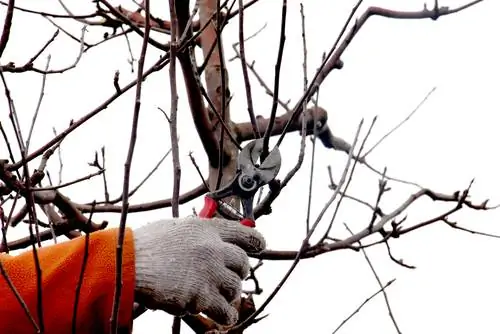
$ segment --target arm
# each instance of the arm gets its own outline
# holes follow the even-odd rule
[[[265,240],[259,232],[233,221],[215,218],[211,219],[189,218],[160,220],[126,232],[123,253],[123,284],[118,321],[121,333],[130,332],[132,325],[132,310],[134,297],[150,309],[160,309],[175,315],[204,313],[221,324],[232,325],[239,319],[235,305],[240,299],[243,280],[251,270],[247,253],[257,253],[265,249]],[[81,237],[56,245],[40,248],[38,252],[42,271],[42,293],[45,333],[71,333],[76,288],[81,271],[85,247],[85,238]],[[91,233],[90,238],[88,258],[78,306],[77,334],[109,333],[111,313],[115,286],[117,228]],[[35,268],[32,252],[28,251],[17,256],[0,255],[0,261],[30,310],[37,323],[37,290]],[[0,334],[35,333],[34,327],[2,276],[0,274]]]
[[[81,271],[85,247],[85,236],[58,244],[39,248],[38,253],[42,274],[42,296],[45,333],[71,333],[76,290]],[[117,238],[117,228],[92,233],[89,238],[89,247],[82,288],[80,292],[76,322],[77,334],[104,333],[109,332],[112,306],[114,294],[116,266],[115,261]],[[28,307],[37,324],[40,325],[37,312],[37,289],[34,259],[31,250],[16,256],[0,254],[0,260],[9,277]],[[135,266],[134,243],[131,230],[127,228],[123,252],[123,271],[122,280],[123,284],[118,321],[120,327],[131,329],[135,282]],[[3,277],[0,275],[0,333],[35,333],[35,329]]]

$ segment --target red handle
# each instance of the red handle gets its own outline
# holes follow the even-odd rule
[[[243,218],[245,219],[240,220],[240,224],[241,224],[248,227],[254,228],[256,225],[255,226],[255,221],[251,219],[247,218]]]
[[[204,218],[212,218],[215,214],[217,210],[218,206],[218,204],[216,200],[208,196],[205,196],[204,201],[204,205],[203,209],[199,212],[199,217]]]
[[[205,196],[204,201],[204,206],[200,212],[198,217],[205,218],[210,218],[214,217],[218,207],[218,202],[214,199],[208,196]],[[240,220],[240,224],[244,225],[245,226],[253,228],[256,226],[254,220],[247,218],[243,218],[245,219]]]

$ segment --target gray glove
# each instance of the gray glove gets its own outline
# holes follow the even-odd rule
[[[246,252],[257,253],[265,249],[265,241],[262,235],[254,229],[243,226],[236,221],[215,218],[209,219],[194,217],[157,221],[138,228],[134,232],[136,272],[136,299],[150,309],[160,309],[175,315],[196,314],[202,312],[220,324],[233,325],[238,319],[238,311],[231,305],[240,299],[242,281],[249,273],[250,265]]]

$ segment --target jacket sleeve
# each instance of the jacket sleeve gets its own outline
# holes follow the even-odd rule
[[[44,334],[72,333],[72,326],[77,285],[81,274],[85,251],[85,236],[37,249],[41,269],[42,295]],[[84,272],[83,282],[79,296],[76,323],[76,334],[96,333],[109,333],[115,286],[116,258],[116,248],[119,229],[114,228],[91,233],[89,237],[88,256]],[[31,315],[38,325],[40,324],[37,309],[38,292],[37,288],[36,269],[32,250],[30,250],[16,256],[0,254],[0,260],[3,268],[26,304]],[[130,333],[132,328],[132,314],[135,284],[135,264],[132,231],[127,228],[123,247],[122,288],[118,321],[121,333]],[[0,332],[13,334],[36,333],[35,327],[6,281],[3,273],[0,272]]]

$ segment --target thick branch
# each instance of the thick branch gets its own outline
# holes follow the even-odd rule
[[[216,138],[214,135],[213,128],[209,119],[207,109],[205,106],[201,92],[201,84],[199,76],[195,57],[193,47],[192,46],[185,48],[184,52],[179,52],[177,57],[180,63],[184,78],[190,108],[195,126],[208,158],[211,166],[218,166],[218,146]],[[189,8],[184,2],[176,1],[176,10],[178,18],[179,31],[181,32],[185,30],[189,20]],[[188,30],[185,38],[188,40],[192,37],[192,28]]]
[[[215,111],[222,116],[222,120],[226,125],[231,124],[229,102],[230,94],[228,82],[228,74],[224,62],[224,53],[220,34],[223,20],[219,12],[217,0],[200,0],[199,5],[200,25],[206,28],[201,32],[200,39],[203,53],[206,64],[205,73],[205,79],[208,97],[215,107]],[[230,139],[230,137],[223,129],[223,127],[216,114],[209,110],[208,113],[209,118],[214,126],[213,130],[220,144],[218,150],[219,153],[217,157],[218,163],[214,165],[210,160],[209,177],[208,183],[211,190],[215,189],[220,185],[225,185],[232,179],[236,170],[236,163],[237,149]],[[237,206],[234,201],[233,206]]]
[[[308,109],[305,114],[306,130],[307,135],[313,134],[315,128],[318,136],[326,147],[331,148],[333,147],[328,135],[322,135],[321,129],[326,132],[328,116],[326,110],[320,107],[314,107]],[[235,125],[235,130],[238,142],[242,142],[255,139],[253,128],[251,122],[243,123]],[[271,133],[272,136],[280,135],[293,114],[290,113],[287,113],[275,118],[273,127]],[[260,136],[263,136],[264,132],[270,120],[261,116],[256,117],[258,127],[260,131]],[[287,128],[287,132],[301,131],[302,127],[302,114]]]

